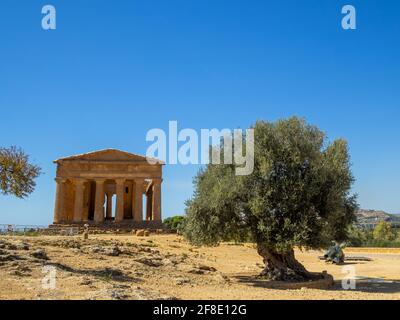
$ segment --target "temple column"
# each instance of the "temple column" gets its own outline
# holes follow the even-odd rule
[[[105,180],[103,179],[97,179],[95,180],[96,184],[95,207],[94,220],[96,223],[100,223],[104,221],[104,207],[105,197],[104,184]]]
[[[54,214],[53,223],[59,223],[62,221],[64,210],[65,212],[64,203],[65,205],[64,196],[65,198],[64,192],[65,190],[64,185],[66,181],[65,179],[57,178],[55,179],[56,183],[56,190],[55,203]]]
[[[85,180],[84,187],[84,197],[83,212],[82,221],[84,222],[88,222],[89,218],[89,204],[91,191],[91,187],[90,182],[89,182]]]
[[[153,192],[152,199],[153,203],[152,208],[153,212],[152,215],[152,219],[155,221],[160,222],[162,221],[161,212],[161,185],[162,179],[153,179]]]
[[[153,209],[153,193],[152,186],[151,186],[146,193],[146,221],[150,221],[154,219],[152,219]]]
[[[123,179],[117,179],[116,182],[116,211],[115,220],[116,222],[120,222],[124,220],[124,198],[125,180]]]
[[[83,214],[84,194],[84,182],[86,182],[82,179],[76,179],[75,181],[74,179],[75,187],[75,196],[74,211],[73,222],[77,223],[82,222]]]
[[[106,220],[111,220],[112,218],[112,199],[113,193],[109,192],[108,194],[107,192],[107,199],[106,216]]]
[[[134,190],[133,194],[134,212],[133,217],[135,222],[142,222],[143,220],[143,179],[135,179],[134,182]]]

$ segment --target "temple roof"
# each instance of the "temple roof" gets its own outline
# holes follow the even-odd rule
[[[111,161],[136,162],[144,162],[148,163],[148,160],[155,160],[159,162],[159,165],[162,165],[166,163],[154,158],[148,158],[145,156],[135,154],[115,149],[105,149],[103,150],[94,151],[82,154],[74,155],[54,160],[54,164],[55,163],[66,161],[106,161],[113,162]]]

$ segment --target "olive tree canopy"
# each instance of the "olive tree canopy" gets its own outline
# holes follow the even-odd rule
[[[29,156],[20,149],[15,147],[5,148],[0,148],[0,192],[4,195],[12,194],[19,198],[24,198],[33,192],[36,185],[35,180],[41,173],[41,167],[29,163]]]
[[[194,180],[195,191],[193,196],[186,204],[187,217],[184,227],[184,233],[188,240],[197,245],[217,245],[220,241],[233,240],[251,240],[257,244],[257,250],[264,260],[265,268],[261,275],[274,280],[297,280],[308,279],[313,277],[294,257],[294,247],[309,249],[319,249],[329,244],[332,240],[343,241],[347,236],[348,225],[354,221],[357,205],[355,196],[349,193],[354,180],[350,168],[350,158],[346,141],[341,139],[328,143],[323,132],[298,117],[273,122],[258,121],[254,126],[254,172],[247,176],[235,176],[235,165],[208,165],[200,171]]]

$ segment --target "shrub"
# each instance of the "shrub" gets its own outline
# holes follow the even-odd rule
[[[181,228],[184,222],[185,218],[184,216],[172,216],[174,217],[169,217],[164,220],[163,223],[170,229],[174,231],[179,232],[180,229],[181,231]]]
[[[380,221],[376,226],[373,232],[373,236],[374,240],[383,241],[394,241],[396,236],[392,229],[391,224],[385,221]]]

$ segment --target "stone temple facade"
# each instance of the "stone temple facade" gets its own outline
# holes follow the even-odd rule
[[[53,161],[57,165],[56,182],[57,186],[56,193],[54,216],[54,225],[77,224],[92,224],[98,226],[126,226],[134,228],[141,228],[146,227],[157,228],[162,226],[161,205],[162,163],[150,164],[146,157],[113,149],[108,149],[64,158]]]

